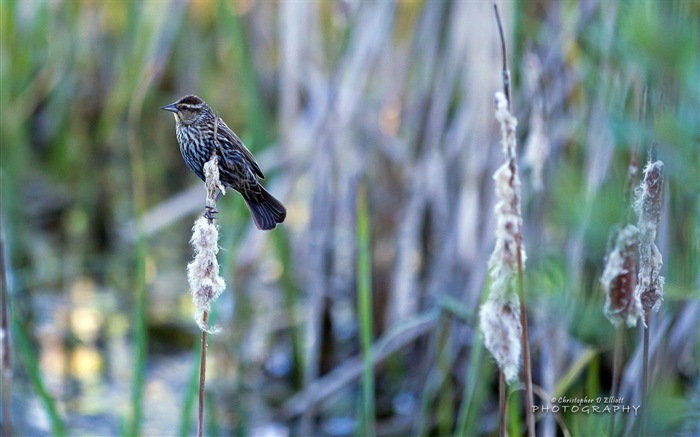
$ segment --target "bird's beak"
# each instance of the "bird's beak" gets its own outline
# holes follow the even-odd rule
[[[173,104],[162,106],[161,109],[175,113],[179,111],[178,110],[174,102]]]

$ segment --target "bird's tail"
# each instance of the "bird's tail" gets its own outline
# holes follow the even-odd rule
[[[250,191],[242,194],[250,211],[257,228],[261,230],[270,230],[275,228],[278,223],[282,223],[286,217],[286,209],[282,203],[274,197],[262,187],[260,187],[261,191],[256,193]]]

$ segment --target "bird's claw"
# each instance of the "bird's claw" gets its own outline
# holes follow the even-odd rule
[[[207,208],[205,212],[203,213],[203,217],[210,221],[213,221],[215,218],[215,214],[217,214],[220,212],[219,211],[213,208]]]

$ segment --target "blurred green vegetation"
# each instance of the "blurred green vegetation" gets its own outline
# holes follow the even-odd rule
[[[16,434],[188,434],[194,430],[193,348],[199,347],[185,275],[191,224],[205,201],[200,181],[185,168],[177,148],[172,116],[157,108],[191,92],[204,98],[256,155],[267,178],[264,184],[289,207],[288,222],[270,234],[255,231],[241,197],[231,192],[220,201],[221,263],[228,288],[217,304],[216,321],[225,331],[209,341],[207,431],[213,434],[330,435],[365,434],[370,427],[379,435],[468,435],[496,433],[497,380],[492,358],[483,349],[474,316],[488,286],[486,263],[493,245],[493,171],[501,160],[492,106],[493,93],[500,89],[500,51],[490,2],[209,1],[5,1],[0,2],[0,189],[12,322],[12,415]],[[594,398],[609,395],[615,329],[605,320],[599,280],[612,229],[631,217],[624,193],[631,156],[642,166],[653,141],[664,166],[664,205],[657,243],[664,257],[665,299],[652,324],[651,434],[698,434],[700,175],[700,5],[693,1],[560,2],[543,0],[502,3],[514,82],[513,101],[522,146],[533,133],[532,115],[540,110],[551,151],[544,158],[544,189],[535,190],[532,165],[522,162],[528,299],[534,382],[547,395]],[[538,431],[548,436],[564,423],[573,436],[606,433],[608,417],[568,413],[541,416]],[[620,395],[627,406],[639,404],[640,335],[627,329]],[[521,390],[510,386],[511,435],[523,432]],[[619,415],[617,428],[638,431],[634,416]]]

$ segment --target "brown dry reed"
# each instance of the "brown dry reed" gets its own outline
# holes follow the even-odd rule
[[[501,92],[496,92],[496,118],[501,125],[502,147],[506,159],[493,176],[498,200],[495,209],[496,221],[496,243],[489,264],[491,280],[490,294],[480,311],[480,329],[484,338],[484,343],[508,381],[512,382],[517,380],[522,346],[520,312],[521,311],[518,293],[518,284],[517,241],[522,225],[520,210],[520,182],[513,159],[516,152],[516,134],[517,120],[509,111],[506,96]],[[525,251],[521,244],[521,257],[524,265]]]

